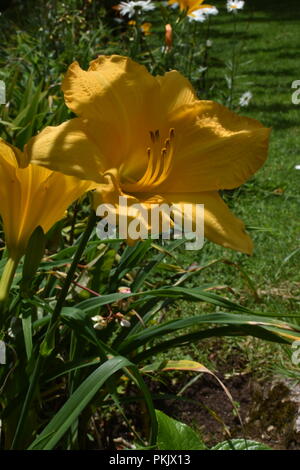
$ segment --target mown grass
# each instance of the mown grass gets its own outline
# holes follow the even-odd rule
[[[236,98],[249,89],[254,95],[248,108],[239,109],[241,114],[258,119],[265,125],[272,128],[269,157],[263,168],[245,185],[234,191],[226,192],[225,197],[234,213],[243,219],[255,244],[254,254],[250,257],[207,243],[200,253],[182,252],[181,260],[185,265],[195,262],[205,266],[214,259],[225,258],[237,266],[220,263],[214,265],[192,279],[191,283],[205,282],[232,287],[234,297],[245,305],[254,307],[259,311],[293,314],[299,313],[300,293],[300,276],[299,272],[300,250],[300,172],[293,167],[300,162],[300,149],[299,130],[300,106],[292,103],[292,81],[300,79],[300,64],[297,53],[300,47],[300,4],[296,1],[251,1],[247,2],[249,8],[239,17],[237,26],[238,74],[236,81]],[[281,360],[280,348],[255,340],[228,339],[217,353],[219,357],[225,357],[233,347],[248,360],[250,369],[264,375],[276,361]],[[211,56],[226,53],[225,61],[231,61],[230,48],[224,48],[224,41],[232,40],[232,24],[228,24],[228,16],[224,11],[212,21],[211,34],[213,41]],[[209,70],[209,86],[213,85],[215,81],[224,81],[225,69],[212,66]],[[192,348],[188,348],[191,357],[197,356],[207,363],[208,357],[203,348]],[[258,295],[258,300],[247,284],[238,266],[250,277]],[[179,310],[184,314],[195,312],[195,308],[187,305]],[[209,97],[214,98],[214,89]]]
[[[238,80],[238,87],[241,92],[249,90],[253,93],[253,99],[248,108],[239,110],[240,113],[260,120],[265,125],[272,128],[269,157],[265,165],[252,179],[239,189],[225,194],[227,200],[235,213],[244,220],[255,243],[254,255],[250,258],[210,244],[199,254],[185,252],[184,260],[205,262],[213,258],[224,257],[240,264],[253,279],[256,288],[264,291],[268,288],[284,286],[288,291],[300,280],[299,269],[300,251],[285,262],[286,258],[299,248],[300,228],[300,213],[299,209],[300,195],[300,173],[293,167],[300,161],[299,118],[300,107],[291,102],[292,91],[291,84],[300,77],[300,64],[297,60],[296,52],[300,45],[300,35],[298,13],[300,13],[300,5],[293,2],[294,8],[289,9],[291,17],[282,15],[276,16],[266,4],[258,10],[258,2],[252,2],[254,11],[253,15],[244,15],[241,24],[241,29],[246,21],[251,21],[247,31],[243,34],[239,68],[242,75]],[[234,285],[240,284],[240,274],[234,269],[221,265],[211,268],[212,275],[202,274],[208,279],[228,280],[228,274]],[[219,33],[213,44],[216,50],[220,49],[228,31],[231,27],[222,18],[216,18],[213,29]],[[212,68],[210,72],[210,81],[221,79],[225,71]],[[284,294],[281,298],[288,311],[295,311],[298,305],[284,302]],[[227,272],[225,278],[221,277],[223,272]]]

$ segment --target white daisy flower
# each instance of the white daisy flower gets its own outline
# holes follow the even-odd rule
[[[188,17],[189,21],[204,22],[207,18],[207,16],[203,13],[202,9],[198,9],[189,14]]]
[[[295,165],[294,169],[296,170],[300,170],[300,165]]]
[[[203,13],[207,15],[216,15],[220,12],[218,10],[215,6],[211,6],[211,7],[202,8]]]
[[[242,0],[227,0],[227,10],[228,12],[232,12],[237,13],[237,11],[243,9],[245,2]]]
[[[128,15],[129,17],[130,18],[134,16],[135,14],[136,2],[134,1],[131,1],[127,2],[122,2],[118,5],[120,14],[123,16]]]
[[[204,22],[210,14],[211,15],[217,15],[219,11],[218,10],[216,7],[212,6],[213,7],[201,8],[196,10],[192,12],[188,15],[190,21]]]
[[[144,11],[150,11],[155,9],[155,5],[153,4],[152,0],[140,0],[136,1],[137,6],[143,10]]]
[[[249,91],[247,91],[240,97],[239,104],[242,107],[247,107],[249,104],[253,96],[251,92]]]
[[[122,2],[118,5],[119,7],[119,11],[122,16],[128,15],[129,18],[131,18],[135,15],[138,10],[146,11],[150,11],[155,9],[155,6],[151,0],[137,0],[139,1],[134,1]]]

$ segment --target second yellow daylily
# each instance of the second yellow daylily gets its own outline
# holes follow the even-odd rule
[[[49,170],[45,168],[31,164],[23,169],[19,167],[23,164],[24,157],[21,151],[0,139],[0,214],[2,218],[6,246],[10,258],[17,260],[24,254],[30,237],[36,227],[41,226],[45,233],[59,220],[64,217],[65,211],[70,204],[88,190],[91,186],[90,182]]]
[[[252,253],[252,242],[245,230],[243,222],[234,216],[220,197],[219,190],[235,188],[242,184],[257,171],[266,159],[268,146],[269,130],[253,119],[241,117],[218,103],[198,100],[189,81],[176,71],[168,72],[162,76],[153,76],[142,66],[124,56],[101,56],[91,63],[88,71],[83,71],[76,62],[71,65],[62,85],[67,106],[79,116],[56,127],[47,128],[29,142],[26,151],[27,160],[67,174],[98,182],[99,202],[114,203],[117,208],[120,194],[128,199],[128,205],[138,202],[148,207],[158,203],[179,204],[205,204],[205,236],[214,242],[248,254]]]

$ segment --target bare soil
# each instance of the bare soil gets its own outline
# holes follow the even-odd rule
[[[217,375],[229,391],[238,410],[239,417],[230,401],[223,390],[214,377],[204,374],[184,392],[183,397],[191,401],[180,400],[176,399],[172,400],[157,401],[156,406],[170,416],[192,426],[195,430],[199,431],[205,443],[210,447],[219,442],[231,438],[243,438],[252,439],[265,444],[274,449],[289,450],[300,450],[300,438],[299,419],[300,413],[299,386],[285,379],[275,378],[261,381],[249,374],[236,371],[234,376],[226,378],[226,371],[218,371]],[[182,388],[183,382],[167,386],[168,392],[175,393]]]

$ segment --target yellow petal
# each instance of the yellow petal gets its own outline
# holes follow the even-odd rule
[[[179,108],[185,105],[194,103],[197,99],[195,92],[190,82],[181,74],[177,71],[173,70],[166,73],[162,76],[157,76],[156,78],[160,85],[160,103],[161,113],[166,116],[171,115]]]
[[[105,144],[104,154],[110,159],[110,167],[119,167],[124,160],[128,161],[132,156],[131,149],[140,147],[139,142],[145,142],[148,136],[149,130],[155,129],[159,116],[159,86],[156,79],[147,71],[145,67],[138,64],[127,57],[114,55],[110,56],[100,56],[95,60],[91,62],[88,71],[82,70],[76,61],[70,66],[62,85],[67,106],[80,117],[87,119],[90,134],[100,147]]]
[[[101,182],[102,181],[101,174],[107,165],[107,163],[98,146],[88,134],[88,129],[82,119],[77,118],[66,122],[56,127],[47,127],[39,134],[30,140],[25,147],[26,161],[34,164],[44,166],[53,170],[84,179],[88,179]]]
[[[181,11],[187,10],[189,13],[194,10],[201,8],[210,7],[210,5],[202,5],[204,0],[168,0],[168,4],[172,5],[173,4],[178,3]]]
[[[95,202],[95,210],[99,204],[112,204],[115,208],[115,213],[122,218],[126,217],[123,207],[120,212],[119,196],[126,198],[126,204],[129,209],[134,204],[141,204],[148,213],[148,222],[151,223],[150,213],[153,206],[167,204],[169,208],[173,204],[181,205],[183,211],[183,204],[189,204],[193,207],[197,204],[204,204],[204,232],[206,237],[215,243],[247,254],[251,254],[253,250],[253,245],[251,239],[245,231],[244,223],[241,220],[234,216],[222,199],[216,191],[208,192],[188,193],[164,193],[166,194],[136,193],[128,194],[124,193],[119,185],[118,177],[117,173],[111,172],[106,175],[106,185],[99,185],[95,193],[94,204]],[[170,218],[168,212],[163,212],[159,223],[159,232],[164,222],[167,226]],[[196,212],[193,208],[190,216],[195,217]],[[192,219],[193,228],[194,230],[196,220]],[[129,223],[131,219],[130,217],[127,222]],[[152,227],[149,224],[148,229]]]
[[[254,119],[240,116],[221,105],[210,101],[199,101],[193,105],[188,105],[177,111],[169,121],[168,125],[174,128],[177,139],[177,144],[174,154],[173,168],[168,179],[160,189],[164,192],[187,192],[206,191],[235,188],[242,184],[254,174],[263,164],[267,157],[270,130]]]
[[[20,150],[13,146],[7,143],[2,139],[0,137],[0,153],[3,159],[5,159],[7,163],[11,164],[13,168],[14,166],[15,168],[16,162],[20,167],[23,162],[24,158],[23,154]]]
[[[168,0],[168,4],[170,4],[171,5],[176,3],[179,4],[179,8],[182,10],[184,10],[192,6],[197,3],[199,4],[203,3],[204,0]]]
[[[20,256],[24,253],[30,236],[37,226],[41,226],[46,233],[58,220],[64,217],[65,211],[69,205],[91,187],[91,182],[68,176],[34,165],[30,165],[24,169],[19,168],[16,155],[14,155],[14,148],[0,140],[0,213],[3,223],[6,244],[11,257]],[[17,153],[20,158],[19,151]]]
[[[191,193],[183,194],[177,193],[164,195],[166,200],[170,204],[204,204],[204,229],[205,237],[213,242],[222,246],[248,254],[252,254],[253,250],[253,244],[251,239],[245,231],[245,227],[243,222],[232,214],[232,213],[217,192],[202,192],[200,193]]]

